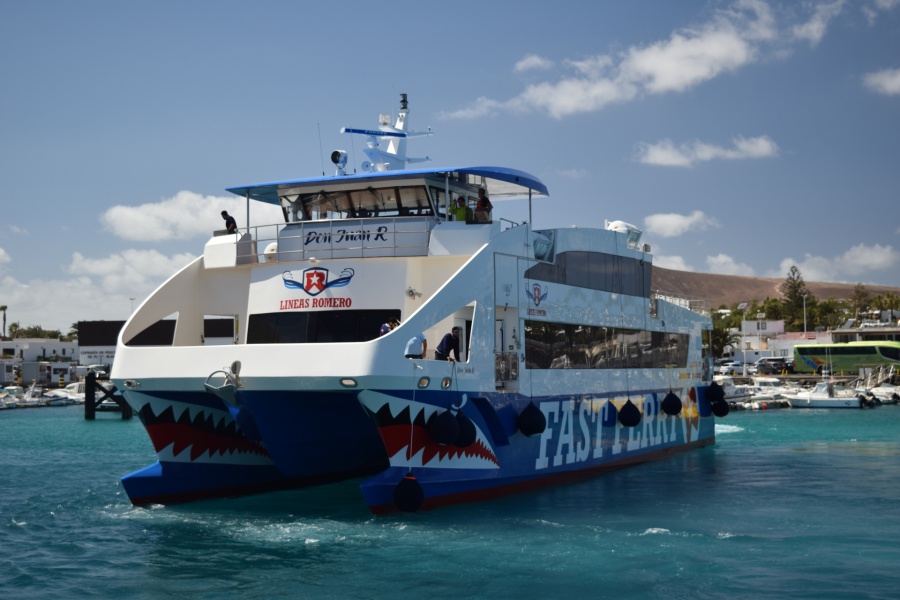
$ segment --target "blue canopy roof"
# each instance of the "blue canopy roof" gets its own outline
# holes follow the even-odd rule
[[[358,184],[373,183],[389,180],[420,179],[424,177],[444,176],[447,172],[486,178],[491,197],[504,196],[527,196],[529,190],[538,195],[548,195],[547,187],[537,178],[522,171],[500,167],[482,166],[472,167],[413,169],[398,171],[367,172],[335,176],[329,176],[246,185],[227,188],[227,191],[240,196],[271,204],[280,204],[279,190],[303,188],[320,189],[337,184],[360,183]]]

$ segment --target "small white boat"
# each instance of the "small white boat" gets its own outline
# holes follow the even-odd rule
[[[753,400],[780,399],[788,395],[793,395],[801,392],[803,390],[796,386],[787,385],[777,377],[761,376],[752,378],[753,398]]]
[[[24,397],[25,390],[20,386],[9,386],[4,388],[0,389],[0,399],[4,404],[3,408],[13,409],[18,407],[19,400]]]
[[[731,376],[721,375],[715,375],[713,379],[723,390],[725,395],[724,400],[729,403],[741,403],[749,401],[752,395],[751,387],[746,385],[736,385],[734,380]]]
[[[889,383],[883,383],[876,387],[870,388],[866,391],[883,404],[896,404],[900,403],[900,387]]]
[[[18,408],[31,408],[44,406],[46,400],[43,396],[43,388],[39,387],[36,383],[32,383],[30,387],[24,392],[24,394],[18,403]]]
[[[44,406],[61,407],[69,405],[68,398],[66,395],[47,395],[44,400]]]
[[[60,391],[65,393],[69,404],[84,404],[85,400],[85,383],[83,382],[76,382],[68,384]]]
[[[790,401],[792,408],[860,408],[868,405],[864,396],[852,390],[836,385],[830,381],[818,382],[813,389],[784,396]]]

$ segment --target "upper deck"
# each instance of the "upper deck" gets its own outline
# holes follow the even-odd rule
[[[252,200],[280,206],[284,216],[284,223],[247,228],[247,234],[211,239],[206,248],[206,266],[214,268],[259,262],[319,259],[470,254],[504,228],[489,210],[480,220],[475,218],[479,189],[483,187],[493,200],[547,195],[547,187],[536,178],[521,171],[498,167],[459,167],[450,169],[424,169],[340,175],[232,187],[228,190],[247,199]],[[469,218],[463,222],[450,209],[462,200]]]

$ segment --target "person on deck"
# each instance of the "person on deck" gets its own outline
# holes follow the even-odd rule
[[[459,343],[460,327],[456,326],[452,328],[451,333],[446,334],[436,348],[434,355],[435,360],[459,362],[460,358],[459,353]]]
[[[405,358],[422,359],[427,351],[427,342],[424,333],[419,333],[408,341],[405,351]]]
[[[379,336],[385,335],[394,329],[399,325],[399,319],[396,317],[390,317],[387,322],[382,325],[380,331]]]
[[[465,198],[461,196],[457,199],[456,203],[449,211],[451,215],[453,215],[454,220],[469,223],[473,222],[473,217],[472,210],[466,204]]]
[[[493,207],[488,197],[487,198],[485,188],[479,188],[478,193],[478,199],[475,210],[475,217],[478,223],[490,223],[492,218],[491,212]]]
[[[222,218],[225,220],[225,225],[227,233],[232,234],[237,232],[237,228],[235,219],[227,213],[224,209],[221,213]]]

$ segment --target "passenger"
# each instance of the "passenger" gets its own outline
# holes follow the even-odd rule
[[[415,337],[411,338],[407,344],[404,357],[412,359],[422,359],[427,351],[427,342],[424,333],[418,333]]]
[[[475,217],[477,222],[482,223],[487,223],[491,222],[491,217],[492,205],[489,199],[485,194],[485,188],[479,188],[478,193],[478,199],[475,210]]]
[[[225,226],[228,234],[232,234],[237,232],[236,222],[234,218],[227,213],[224,209],[221,213],[222,218],[225,220]]]
[[[457,326],[452,328],[451,333],[446,334],[442,339],[435,350],[434,356],[435,360],[459,362],[459,343],[460,327]],[[453,355],[451,358],[451,351]]]
[[[465,197],[459,197],[456,202],[456,205],[449,209],[449,213],[453,215],[453,220],[470,223],[473,222],[473,216],[471,208],[466,205]]]
[[[391,316],[381,327],[380,331],[379,336],[382,336],[396,328],[399,324],[399,318]]]

